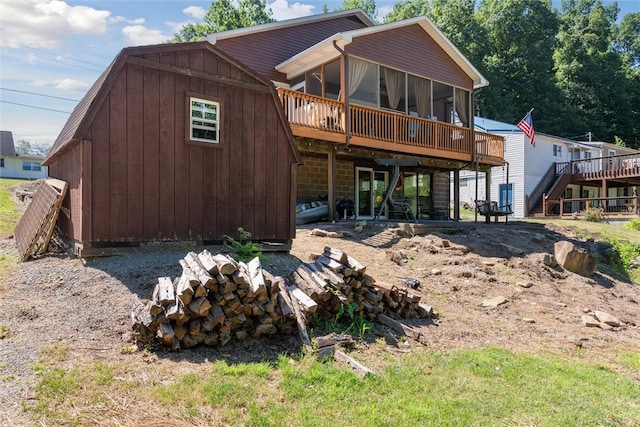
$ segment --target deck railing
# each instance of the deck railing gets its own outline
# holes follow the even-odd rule
[[[557,164],[568,168],[574,176],[577,175],[579,179],[584,181],[607,179],[628,178],[640,176],[640,155],[636,154],[629,154],[625,155],[611,156],[577,160]]]
[[[470,160],[472,149],[472,134],[471,129],[437,121],[424,119],[386,110],[351,104],[351,136],[360,138],[364,141],[372,140],[436,150],[445,158],[447,152],[462,154],[468,154]],[[278,88],[278,93],[289,122],[293,125],[311,129],[339,134],[346,134],[345,120],[346,121],[345,107],[343,103],[295,91]],[[475,135],[477,156],[482,160],[502,161],[504,157],[504,138],[476,130]]]

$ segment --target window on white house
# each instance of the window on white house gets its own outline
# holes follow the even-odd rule
[[[562,157],[562,146],[560,145],[554,144],[553,147],[553,156],[556,157]]]
[[[219,116],[220,104],[217,102],[191,97],[190,100],[190,139],[194,141],[213,143],[219,143]]]
[[[468,182],[469,178],[460,178],[460,187],[466,187],[468,186]]]
[[[0,168],[4,168],[5,167],[5,163],[4,158],[0,158]]]
[[[41,171],[41,165],[39,162],[35,162],[23,161],[22,164],[22,169],[25,171]]]

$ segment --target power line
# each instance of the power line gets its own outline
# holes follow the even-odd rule
[[[105,65],[99,64],[94,63],[82,60],[76,59],[75,58],[63,55],[53,52],[47,51],[43,49],[38,48],[24,45],[21,45],[26,48],[31,49],[52,55],[54,55],[58,57],[68,59],[73,61],[82,63],[95,66],[100,67],[105,70],[106,66]]]
[[[0,87],[0,90],[2,90],[14,92],[27,94],[40,96],[45,97],[58,99],[76,102],[80,102],[80,100],[50,95],[43,94],[39,93],[25,91]]]
[[[43,110],[68,114],[72,114],[70,112],[59,110],[42,107],[24,104],[18,103],[2,100],[0,100],[0,102],[15,105],[26,107]]]

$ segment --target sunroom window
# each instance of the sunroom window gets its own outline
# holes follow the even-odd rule
[[[218,102],[192,97],[190,99],[190,139],[194,141],[213,143],[219,143],[219,113],[220,105]]]

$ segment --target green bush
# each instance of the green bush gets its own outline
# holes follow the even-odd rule
[[[625,227],[636,231],[640,231],[640,218],[634,218],[632,219],[626,223]]]
[[[263,263],[265,259],[262,252],[263,249],[261,245],[250,240],[252,234],[244,229],[243,227],[238,227],[237,232],[238,230],[239,240],[227,235],[224,236],[226,241],[225,246],[235,253],[240,261],[248,261],[257,256]]]
[[[581,212],[586,221],[593,222],[602,222],[604,218],[604,209],[599,207],[587,207]]]

